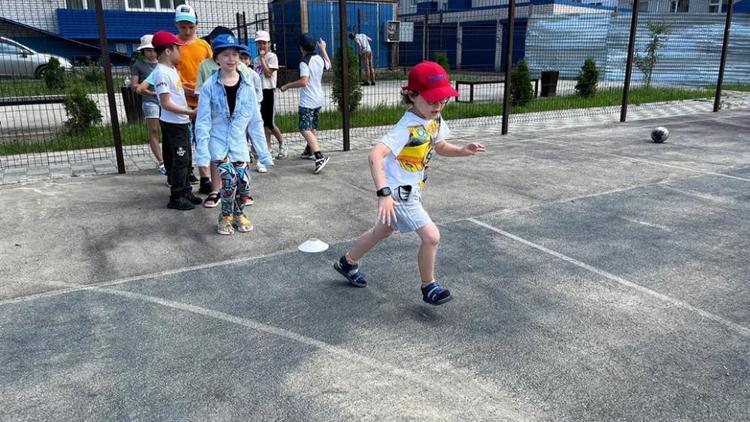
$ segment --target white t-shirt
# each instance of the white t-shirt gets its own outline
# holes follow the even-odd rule
[[[255,70],[260,76],[262,80],[262,89],[275,89],[277,84],[277,73],[279,72],[274,71],[270,78],[264,75],[260,60],[260,55],[253,60],[253,66]],[[277,55],[275,53],[268,51],[266,54],[266,63],[270,69],[277,70],[279,67]]]
[[[169,93],[171,101],[176,105],[187,109],[188,107],[181,81],[177,71],[174,67],[167,66],[159,63],[150,76],[153,80],[154,89],[161,105],[161,99],[159,96],[163,93]],[[184,114],[176,114],[161,107],[160,120],[168,123],[179,124],[185,124],[190,123],[190,118]]]
[[[361,52],[371,52],[371,48],[370,43],[371,40],[367,35],[363,34],[356,34],[355,37],[355,42],[360,46]]]
[[[309,61],[309,65],[301,60],[299,67],[300,69],[300,77],[306,76],[309,78],[307,86],[300,89],[300,106],[306,108],[315,109],[321,107],[325,104],[325,99],[321,83],[323,72],[329,68],[327,64],[320,55],[313,55]]]
[[[450,131],[442,117],[434,120],[423,119],[410,111],[406,111],[400,121],[379,141],[390,148],[391,152],[385,159],[384,167],[388,185],[392,190],[402,185],[410,185],[415,186],[425,179],[424,171],[430,164],[435,145],[450,136]]]

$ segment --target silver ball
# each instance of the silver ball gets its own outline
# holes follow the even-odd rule
[[[669,136],[669,132],[667,128],[663,127],[658,127],[654,129],[653,129],[651,133],[651,138],[654,143],[661,143],[665,142],[668,138]]]

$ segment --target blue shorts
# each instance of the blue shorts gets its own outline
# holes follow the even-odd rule
[[[142,109],[144,118],[149,119],[159,119],[160,115],[160,107],[158,103],[147,101],[142,102]]]
[[[299,131],[312,130],[317,130],[319,127],[319,120],[321,107],[314,109],[302,107],[299,107]]]

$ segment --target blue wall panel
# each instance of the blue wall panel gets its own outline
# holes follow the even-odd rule
[[[368,3],[347,3],[347,32],[361,32],[367,34],[372,40],[373,58],[375,67],[388,67],[390,60],[390,47],[384,40],[384,33],[385,21],[393,19],[393,10],[391,4]],[[277,51],[281,64],[285,64],[290,68],[296,68],[301,57],[296,41],[301,34],[301,25],[300,4],[297,0],[293,2],[274,2],[272,6],[274,15],[274,34]],[[324,38],[328,47],[328,52],[332,59],[339,46],[339,7],[338,2],[323,1],[307,2],[307,13],[308,31],[318,38]],[[351,46],[355,47],[354,41],[349,41]]]
[[[152,12],[133,12],[113,10],[104,10],[104,16],[108,40],[126,40],[134,42],[138,42],[141,36],[145,34],[151,34],[160,30],[175,32],[174,13]],[[96,20],[95,10],[91,9],[78,10],[74,9],[56,9],[60,36],[75,39],[86,39],[90,40],[99,38]]]
[[[462,24],[463,41],[462,46],[462,58],[461,62],[463,70],[494,70],[495,65],[496,45],[496,33],[497,21],[476,21]]]
[[[457,46],[457,29],[458,27],[456,23],[446,23],[442,24],[433,24],[429,25],[429,55],[428,59],[435,62],[435,52],[440,51],[446,51],[448,55],[448,60],[451,66],[455,66],[456,62]]]

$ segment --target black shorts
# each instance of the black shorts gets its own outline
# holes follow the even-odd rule
[[[263,89],[263,99],[261,103],[261,114],[265,128],[273,129],[275,127],[275,123],[274,119],[275,115],[274,104],[274,89]]]

